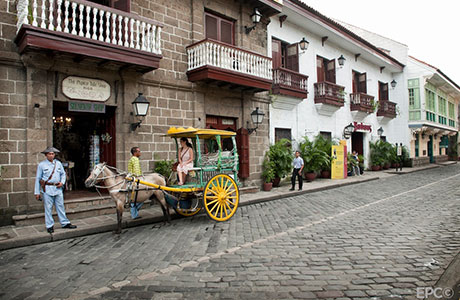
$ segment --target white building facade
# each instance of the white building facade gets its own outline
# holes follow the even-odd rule
[[[407,129],[408,117],[408,104],[405,98],[407,87],[403,75],[404,64],[332,20],[324,16],[297,0],[284,1],[283,11],[272,18],[268,28],[268,55],[272,55],[274,72],[284,72],[284,76],[279,76],[278,80],[287,83],[288,87],[272,90],[272,103],[270,107],[270,139],[271,143],[283,137],[292,138],[295,148],[305,135],[311,138],[319,134],[334,139],[342,139],[344,128],[351,123],[355,125],[355,131],[347,141],[348,151],[354,150],[364,155],[367,166],[369,155],[369,142],[382,138],[392,143],[402,143],[409,146],[411,136]],[[308,76],[307,95],[293,93],[289,87],[303,90],[306,76]],[[310,44],[304,52],[298,44],[304,37]],[[346,58],[342,67],[339,63],[339,58]],[[382,137],[377,133],[380,127],[383,131]],[[392,82],[397,84],[393,89]]]

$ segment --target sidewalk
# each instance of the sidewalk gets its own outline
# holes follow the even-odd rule
[[[8,226],[0,227],[0,250],[1,250],[49,242],[78,237],[98,233],[112,231],[116,229],[116,215],[114,210],[114,214],[71,220],[73,224],[77,225],[78,229],[60,229],[58,221],[55,227],[55,231],[52,235],[46,232],[44,224],[25,226]],[[240,201],[239,206],[243,206],[268,201],[340,187],[389,177],[398,174],[405,174],[428,169],[441,167],[439,165],[448,165],[453,162],[449,162],[438,165],[431,165],[420,167],[410,168],[406,168],[401,172],[395,172],[391,170],[375,172],[367,171],[361,176],[355,176],[340,180],[322,179],[317,179],[312,182],[304,182],[303,191],[289,191],[290,183],[285,183],[269,192],[260,191],[255,193],[249,193],[240,195]],[[141,219],[131,220],[129,211],[125,212],[123,218],[123,228],[133,227],[148,224],[163,222],[163,214],[158,204],[151,207],[140,210]],[[172,215],[173,220],[182,216]]]

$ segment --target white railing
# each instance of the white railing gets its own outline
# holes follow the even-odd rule
[[[188,72],[206,65],[245,74],[272,80],[272,60],[270,58],[229,45],[208,39],[207,39],[187,47],[188,63]]]
[[[34,27],[65,33],[72,35],[95,40],[102,42],[157,54],[161,55],[161,25],[154,21],[138,16],[104,6],[82,0],[18,0],[17,5],[17,33],[25,23]]]

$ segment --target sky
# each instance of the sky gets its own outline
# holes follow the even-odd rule
[[[409,47],[409,55],[435,66],[460,86],[460,0],[439,0],[435,1],[419,0],[386,0],[382,1],[368,0],[301,0],[305,3],[328,17],[354,25],[402,43]]]

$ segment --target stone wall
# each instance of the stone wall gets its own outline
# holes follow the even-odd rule
[[[426,165],[430,164],[430,160],[428,156],[427,158],[426,156],[424,157],[415,157],[410,159],[411,161],[411,167],[414,167]]]

